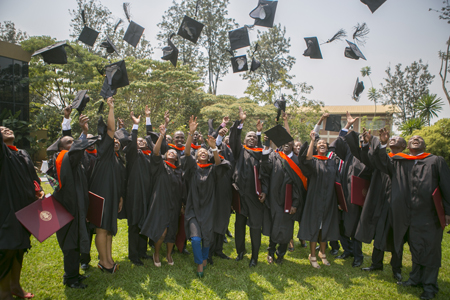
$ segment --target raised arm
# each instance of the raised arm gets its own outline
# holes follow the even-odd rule
[[[197,121],[197,117],[194,118],[193,114],[190,118],[189,123],[189,131],[188,138],[186,142],[185,151],[185,156],[189,157],[191,154],[191,149],[192,137],[197,128],[198,124]]]
[[[115,127],[114,105],[114,98],[110,97],[107,99],[107,103],[110,109],[109,108],[109,112],[107,124],[107,132],[108,136],[112,139],[114,139]]]
[[[383,128],[379,132],[380,136],[379,139],[380,143],[375,150],[374,148],[371,158],[373,158],[375,168],[391,176],[393,171],[393,162],[389,157],[386,151],[387,144],[389,140],[390,136],[389,131]],[[374,143],[374,139],[372,139],[372,148]]]
[[[282,117],[284,121],[284,126],[286,130],[289,134],[291,134],[288,121],[288,117],[285,111],[282,112]]]
[[[263,123],[259,120],[258,119],[256,127],[257,129],[256,133],[257,137],[257,147],[262,148],[261,134],[263,127]]]
[[[247,116],[245,110],[244,112],[240,106],[239,108],[239,114],[240,120],[235,122],[231,128],[230,127],[230,131],[229,144],[235,158],[236,159],[238,159],[239,155],[242,148],[241,138],[242,128],[245,120]]]
[[[159,136],[157,141],[153,149],[153,155],[158,156],[160,156],[160,149],[165,136],[165,130],[166,130],[164,125],[160,125],[159,128],[160,136]]]
[[[319,136],[320,128],[321,124],[322,126],[323,121],[329,117],[329,113],[324,113],[321,117],[317,123],[314,128],[314,130],[317,136]]]
[[[311,160],[313,159],[314,145],[316,135],[314,130],[310,132],[310,142],[306,158],[306,160]]]
[[[210,147],[210,148],[213,153],[214,157],[215,165],[219,165],[221,162],[218,152],[218,149],[216,145],[216,139],[213,137],[208,135],[208,137],[207,142]]]
[[[146,129],[147,135],[151,135],[150,134],[153,130],[150,117],[151,112],[147,104],[145,108],[146,124]]]
[[[88,122],[89,121],[88,117],[82,114],[79,117],[79,124],[82,130],[82,134],[80,135],[80,139],[87,139],[88,129],[89,131]]]

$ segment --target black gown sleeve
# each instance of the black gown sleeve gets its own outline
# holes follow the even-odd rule
[[[270,183],[270,177],[272,172],[273,166],[273,152],[270,152],[262,155],[262,158],[260,166],[260,176],[261,186],[262,192],[268,195],[269,191]]]
[[[449,167],[445,161],[443,157],[438,157],[437,162],[438,166],[439,178],[439,185],[442,197],[443,206],[444,206],[445,215],[450,215],[450,184],[449,186],[450,180],[450,171]]]
[[[132,130],[132,135],[131,133],[132,138],[131,142],[127,147],[126,153],[127,165],[128,163],[130,167],[132,167],[137,158],[138,154],[137,144],[137,140],[138,130]]]
[[[150,124],[151,125],[146,125],[146,131],[147,135],[150,135],[153,131],[152,125]]]
[[[236,160],[237,159],[239,158],[240,152],[242,150],[241,135],[242,129],[238,129],[239,124],[240,126],[240,122],[241,121],[237,120],[230,129],[229,145]]]

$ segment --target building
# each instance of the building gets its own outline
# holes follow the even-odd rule
[[[25,121],[29,122],[29,92],[28,69],[28,64],[31,58],[31,54],[23,50],[20,46],[6,42],[0,41],[0,113],[5,109],[10,110],[14,116],[14,114],[20,111],[19,119]]]
[[[364,127],[372,130],[372,134],[377,135],[380,128],[388,128],[388,130],[392,132],[393,116],[394,107],[390,105],[382,106],[384,105],[377,105],[375,110],[375,105],[352,105],[350,106],[326,106],[322,108],[322,112],[327,112],[336,115],[341,115],[341,127],[344,128],[347,122],[346,119],[346,113],[349,112],[353,118],[360,117],[353,125],[351,129],[361,133]],[[330,143],[337,139],[339,132],[332,132],[324,130],[326,124],[325,120],[320,127],[320,137],[327,140]],[[373,121],[375,116],[375,122]]]

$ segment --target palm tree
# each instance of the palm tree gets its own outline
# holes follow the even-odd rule
[[[364,67],[360,70],[362,77],[368,77],[371,83],[371,87],[368,92],[368,98],[369,100],[374,102],[375,108],[374,119],[376,115],[376,107],[377,101],[381,96],[373,86],[373,84],[370,76],[371,74],[371,67],[367,66],[365,67]]]
[[[437,94],[424,94],[419,100],[416,105],[416,109],[418,110],[420,117],[425,119],[427,121],[428,125],[429,126],[430,126],[431,118],[434,117],[438,117],[438,113],[442,111],[443,107],[443,105],[442,98],[437,98]]]
[[[408,136],[412,134],[415,130],[418,130],[422,128],[424,124],[423,120],[422,120],[418,118],[411,118],[406,121],[399,126],[400,131],[402,131],[402,136]]]

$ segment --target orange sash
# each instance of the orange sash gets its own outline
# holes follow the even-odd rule
[[[149,155],[151,154],[151,151],[149,150],[140,150],[144,153],[142,154]]]
[[[208,167],[212,165],[212,163],[204,164],[197,163],[197,164],[200,168],[204,168]]]
[[[421,153],[423,154],[416,156],[412,156],[401,152],[391,156],[394,158],[401,158],[409,160],[418,160],[423,159],[429,156],[431,154],[429,153]]]
[[[167,161],[164,161],[166,164],[174,169],[178,168],[177,167],[166,160]]]
[[[181,151],[185,150],[185,149],[184,145],[183,147],[177,147],[176,145],[169,143],[168,146],[175,149],[179,151]]]
[[[56,168],[58,179],[60,189],[62,186],[60,178],[60,171],[62,163],[64,156],[68,151],[69,150],[62,150],[58,155],[58,156],[55,163],[56,163]]]
[[[328,160],[328,157],[326,156],[314,155],[312,156],[320,160]]]
[[[287,161],[289,165],[300,178],[302,182],[305,189],[307,189],[307,179],[303,174],[301,170],[296,163],[285,154],[283,153],[285,152],[278,152],[281,158]]]
[[[201,147],[201,145],[194,145],[192,142],[191,144],[191,148],[192,148],[196,150],[200,149]]]
[[[264,150],[261,148],[255,148],[257,147],[253,148],[247,147],[245,144],[243,147],[248,150],[250,150],[256,152],[261,152]]]
[[[97,149],[93,149],[95,150],[86,150],[87,154],[88,153],[97,155]]]
[[[16,147],[17,146],[7,145],[7,147],[14,151],[18,151],[18,148]]]

